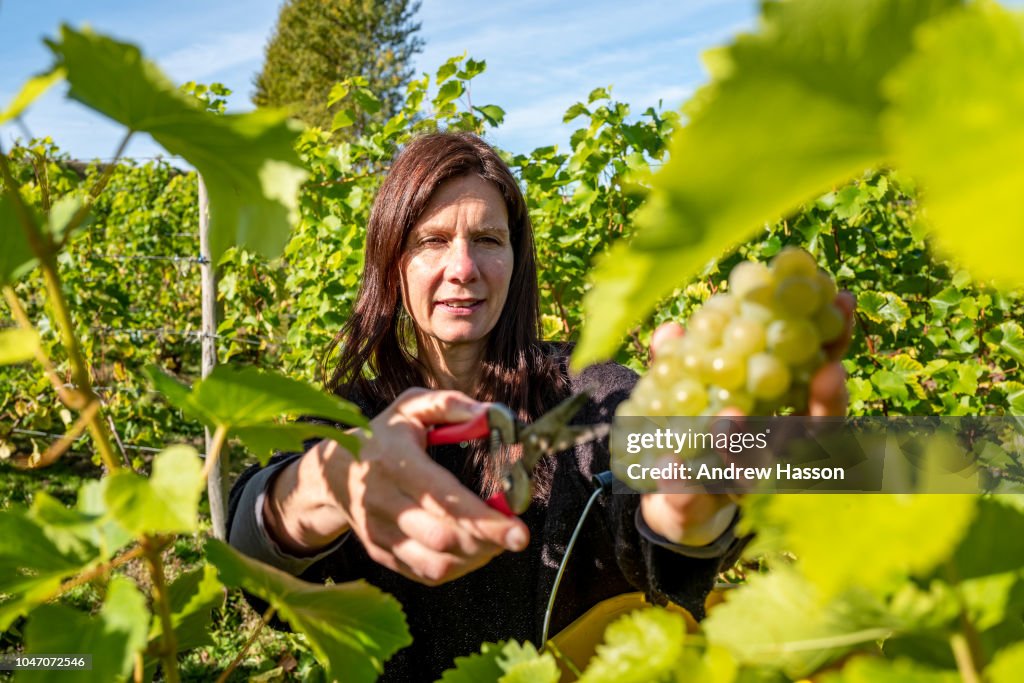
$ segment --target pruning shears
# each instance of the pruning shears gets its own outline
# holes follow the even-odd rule
[[[570,421],[589,399],[589,393],[583,392],[570,396],[531,424],[519,422],[508,407],[500,403],[492,404],[479,416],[468,422],[434,427],[427,435],[428,445],[454,444],[485,438],[490,438],[490,454],[495,457],[505,445],[522,444],[522,457],[508,465],[502,479],[502,490],[488,498],[486,504],[508,516],[522,514],[529,507],[533,493],[532,472],[543,456],[565,450],[573,446],[602,438],[609,433],[610,424],[580,425],[568,425]]]

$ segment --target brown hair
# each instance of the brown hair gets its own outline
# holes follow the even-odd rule
[[[494,184],[505,200],[514,259],[508,295],[504,308],[488,339],[474,399],[506,403],[523,421],[537,417],[569,390],[563,368],[541,346],[540,308],[533,233],[523,194],[507,165],[487,143],[470,133],[438,132],[415,138],[399,153],[377,195],[369,220],[363,276],[352,316],[329,344],[321,362],[327,390],[346,397],[360,395],[376,410],[381,410],[409,387],[426,385],[427,368],[417,359],[415,330],[401,300],[401,259],[406,239],[438,187],[447,180],[473,174]],[[466,475],[479,472],[481,492],[489,495],[498,489],[502,462],[487,458],[487,445],[479,442],[467,460]],[[333,370],[329,363],[335,349],[339,351]],[[546,483],[536,482],[542,494]]]

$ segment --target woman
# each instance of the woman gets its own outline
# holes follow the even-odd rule
[[[512,638],[538,642],[546,603],[565,545],[591,491],[590,476],[609,468],[607,444],[594,442],[548,458],[537,467],[535,500],[522,518],[506,518],[482,502],[497,487],[503,462],[487,457],[485,445],[426,447],[426,430],[432,425],[469,421],[491,401],[504,402],[525,421],[532,421],[570,393],[588,388],[593,398],[575,419],[581,424],[608,422],[637,379],[634,373],[613,363],[593,367],[574,377],[567,376],[566,349],[540,342],[538,287],[531,227],[522,194],[508,168],[488,145],[470,134],[438,133],[412,140],[396,160],[375,201],[368,228],[364,277],[352,317],[333,343],[340,352],[334,368],[324,367],[330,390],[357,403],[372,420],[372,436],[363,440],[358,462],[333,440],[311,444],[305,453],[276,456],[268,467],[245,472],[232,490],[229,518],[230,542],[244,552],[312,581],[365,579],[395,596],[403,605],[415,643],[386,663],[384,680],[434,680],[460,656],[476,651],[481,642]],[[730,531],[736,512],[727,499],[709,494],[607,495],[587,521],[562,582],[552,622],[554,633],[602,599],[639,589],[660,603],[671,599],[700,617],[715,575],[738,547]],[[817,412],[839,413],[845,406],[841,369],[834,364],[816,381]],[[655,341],[682,333],[678,325],[660,329]]]

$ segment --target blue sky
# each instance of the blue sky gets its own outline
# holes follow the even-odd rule
[[[752,0],[592,0],[588,2],[440,0],[424,0],[418,16],[426,49],[416,57],[416,70],[433,72],[449,56],[465,53],[488,62],[487,72],[474,81],[473,104],[496,104],[507,110],[506,123],[490,137],[493,142],[513,152],[526,152],[538,146],[567,143],[572,128],[561,123],[562,112],[596,87],[612,85],[615,98],[629,103],[637,114],[662,99],[666,107],[677,108],[706,77],[699,61],[699,52],[755,25],[756,3]],[[141,2],[134,0],[0,0],[0,102],[7,103],[27,77],[49,66],[50,55],[40,38],[54,35],[60,23],[91,24],[96,30],[135,42],[176,81],[222,82],[233,90],[229,111],[248,111],[252,79],[261,64],[264,46],[276,19],[280,0]],[[121,136],[120,128],[63,97],[63,86],[38,101],[23,119],[32,135],[49,135],[65,150],[79,158],[109,157]],[[161,149],[147,137],[137,136],[129,146],[128,155],[142,157],[158,154]],[[6,149],[23,130],[12,125],[0,127],[0,140]]]

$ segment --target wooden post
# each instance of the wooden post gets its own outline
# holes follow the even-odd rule
[[[217,291],[216,270],[211,258],[209,239],[209,205],[207,191],[201,175],[197,174],[198,182],[202,319],[202,356],[201,373],[203,378],[207,377],[217,365],[216,336],[217,327],[216,298]],[[209,473],[207,488],[213,533],[216,539],[226,540],[226,525],[225,484],[222,473],[227,470],[228,456],[225,443],[222,448],[218,461]],[[212,435],[208,427],[205,431],[206,453],[211,449]]]

